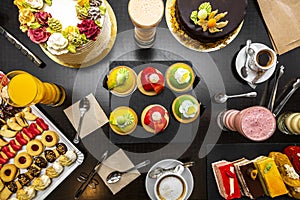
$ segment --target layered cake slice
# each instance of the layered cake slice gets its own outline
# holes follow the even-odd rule
[[[300,177],[295,170],[290,161],[288,157],[284,154],[280,152],[270,152],[269,155],[269,157],[273,158],[275,162],[283,180],[286,185],[286,186],[289,191],[289,195],[295,198],[299,199],[300,197]]]
[[[241,188],[244,196],[246,196],[252,199],[256,199],[257,198],[265,195],[265,193],[261,183],[257,175],[258,175],[258,171],[253,163],[254,162],[244,158],[243,159],[239,159],[238,161],[233,162],[240,185]]]
[[[266,194],[271,197],[275,197],[289,193],[279,172],[275,163],[274,159],[264,156],[260,156],[254,160],[254,164],[258,171],[258,175],[262,184]]]
[[[241,196],[241,192],[238,183],[237,177],[235,172],[233,163],[223,160],[211,164],[215,178],[218,188],[220,194],[223,198],[227,199],[231,199],[240,198]]]

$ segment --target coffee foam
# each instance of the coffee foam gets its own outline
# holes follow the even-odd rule
[[[159,199],[164,200],[182,200],[184,197],[186,193],[186,187],[184,182],[180,177],[173,175],[168,175],[163,178],[158,182],[156,190],[158,195]]]

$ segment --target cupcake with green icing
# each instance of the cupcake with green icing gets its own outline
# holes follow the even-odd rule
[[[135,129],[137,125],[138,119],[136,114],[135,111],[128,107],[124,106],[119,106],[121,107],[118,107],[111,112],[109,119],[109,123],[112,130],[116,133],[120,135],[126,135],[132,133]]]
[[[177,121],[181,122],[182,123],[190,123],[197,119],[200,113],[200,104],[196,98],[190,95],[185,94],[185,95],[178,96],[173,102],[172,105],[172,111]]]
[[[169,88],[176,92],[185,92],[191,90],[192,88],[195,77],[194,73],[191,67],[188,65],[184,63],[175,63],[168,68],[166,72],[166,81]]]

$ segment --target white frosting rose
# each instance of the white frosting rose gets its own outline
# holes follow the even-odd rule
[[[65,156],[72,162],[74,162],[77,158],[77,156],[75,152],[71,150],[70,150],[66,152]]]
[[[44,4],[43,1],[44,0],[25,0],[26,4],[27,2],[31,8],[40,9],[42,8]]]
[[[28,186],[30,187],[24,187],[24,190],[27,194],[29,199],[33,199],[35,197],[36,193],[36,191],[33,186]]]
[[[50,176],[44,175],[43,175],[40,177],[42,182],[44,183],[42,184],[46,187],[45,188],[50,185],[51,181],[52,180],[48,177]]]
[[[68,49],[67,48],[68,44],[68,40],[66,38],[65,39],[61,33],[54,33],[48,38],[47,45],[47,49],[51,54],[56,55],[60,55],[68,53]]]
[[[178,68],[175,73],[174,76],[174,77],[180,85],[181,84],[188,83],[191,78],[189,74],[189,71],[186,69],[182,68]]]
[[[184,100],[181,104],[179,108],[179,112],[182,113],[185,118],[192,118],[197,114],[198,110],[198,106],[191,101],[189,100]]]

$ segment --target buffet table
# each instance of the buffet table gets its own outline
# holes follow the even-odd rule
[[[238,75],[235,68],[235,60],[239,51],[244,46],[247,39],[272,47],[265,24],[258,5],[256,1],[248,0],[247,13],[241,30],[235,39],[223,49],[207,53],[197,52],[180,45],[171,34],[164,17],[158,27],[156,42],[152,49],[140,49],[133,43],[133,26],[128,15],[127,8],[128,1],[116,1],[108,0],[114,11],[117,21],[117,37],[114,47],[108,56],[98,63],[88,68],[76,69],[62,66],[53,61],[43,52],[39,46],[32,43],[26,35],[19,30],[18,10],[12,1],[3,1],[0,13],[0,24],[40,58],[47,66],[43,68],[38,68],[8,41],[0,35],[0,70],[6,73],[10,71],[19,69],[29,72],[42,80],[57,83],[65,88],[67,95],[66,101],[60,107],[54,107],[38,105],[39,109],[57,126],[66,137],[72,141],[76,132],[63,110],[92,92],[108,117],[111,110],[110,94],[103,86],[103,79],[107,73],[110,65],[113,61],[149,63],[157,61],[165,62],[180,61],[191,62],[200,80],[199,84],[194,88],[195,94],[203,105],[200,118],[196,127],[192,126],[188,137],[180,137],[173,141],[155,141],[123,142],[111,136],[108,124],[88,136],[77,146],[85,155],[84,162],[50,194],[46,199],[73,199],[75,192],[81,183],[76,180],[81,172],[89,172],[107,148],[111,154],[119,148],[125,150],[129,158],[136,164],[148,158],[152,163],[139,171],[143,174],[116,194],[112,194],[97,174],[96,178],[99,182],[95,189],[87,188],[80,199],[148,199],[145,183],[146,175],[151,166],[161,160],[169,158],[179,160],[183,162],[195,161],[195,166],[190,168],[194,181],[194,188],[189,199],[200,200],[221,198],[217,192],[210,168],[210,163],[216,159],[237,159],[244,155],[238,151],[241,147],[248,156],[247,148],[252,151],[255,149],[257,155],[264,154],[279,147],[283,147],[288,144],[299,144],[299,136],[286,135],[277,130],[271,138],[263,142],[255,143],[236,133],[222,131],[216,124],[216,115],[227,108],[241,110],[250,106],[259,105],[266,106],[270,97],[271,87],[274,82],[274,75],[267,81],[257,86],[255,90],[251,89]],[[279,100],[291,89],[291,85],[300,75],[300,47],[278,56],[278,66],[285,65],[285,72],[279,83],[277,96]],[[256,98],[238,98],[228,100],[227,104],[217,104],[210,100],[215,93],[224,92],[231,94],[237,94],[256,90],[258,94]],[[287,103],[282,112],[287,111],[299,112],[299,101],[300,93],[298,90]],[[205,65],[214,66],[214,68],[207,69]],[[248,157],[256,156],[253,152]],[[213,144],[217,144],[216,149]],[[226,153],[230,154],[226,158]]]

